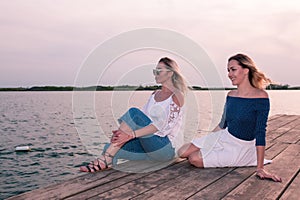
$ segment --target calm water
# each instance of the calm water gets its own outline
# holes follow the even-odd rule
[[[93,159],[95,155],[99,152],[110,135],[112,129],[117,127],[116,119],[130,106],[141,107],[151,93],[146,91],[138,92],[112,92],[80,93],[81,97],[79,103],[71,104],[75,100],[72,92],[6,92],[0,93],[0,178],[0,200],[5,198],[77,176],[81,174],[78,170],[78,166]],[[189,93],[186,103],[186,114],[185,137],[187,141],[196,135],[204,134],[218,123],[223,108],[226,92],[222,91],[199,91]],[[300,115],[300,107],[298,103],[300,99],[300,91],[269,91],[271,102],[271,108],[270,115],[281,114],[295,114]],[[15,146],[28,145],[33,149],[29,152],[15,152]],[[93,101],[89,102],[92,96]]]

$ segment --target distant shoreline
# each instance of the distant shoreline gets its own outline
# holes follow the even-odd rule
[[[144,91],[151,90],[151,91],[155,90],[160,89],[160,86],[137,86],[123,85],[121,86],[92,86],[84,87],[62,86],[35,86],[28,88],[21,87],[9,88],[0,88],[0,92],[4,92],[17,91],[21,92],[32,91]],[[274,84],[269,86],[265,89],[270,90],[300,90],[300,86],[292,87],[291,87],[287,85],[274,85]],[[236,88],[226,87],[210,87],[190,86],[189,89],[194,90],[232,90]]]

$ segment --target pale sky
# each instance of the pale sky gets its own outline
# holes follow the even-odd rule
[[[145,28],[157,28],[171,30],[179,33],[194,41],[203,48],[217,68],[225,86],[231,86],[227,77],[226,66],[228,57],[239,52],[245,53],[252,57],[260,69],[275,82],[295,86],[300,86],[299,71],[300,53],[300,1],[296,0],[195,0],[151,0],[147,1],[137,0],[121,0],[117,1],[91,0],[0,0],[0,87],[25,87],[51,85],[64,86],[73,86],[84,62],[93,50],[106,41],[118,35],[128,31]],[[98,84],[108,85],[117,83],[140,84],[150,83],[153,79],[152,72],[141,72],[136,78],[128,80],[121,75],[116,76],[123,66],[128,72],[150,63],[155,64],[161,56],[172,56],[180,65],[184,74],[191,85],[202,85],[203,81],[196,77],[194,72],[188,69],[187,63],[171,53],[157,50],[144,50],[125,56],[114,62],[110,69],[106,71],[106,75],[99,79]]]

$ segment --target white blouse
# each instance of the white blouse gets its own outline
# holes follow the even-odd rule
[[[168,137],[172,145],[172,147],[176,149],[176,152],[183,144],[184,140],[182,123],[183,123],[183,116],[184,108],[179,106],[174,102],[172,98],[174,94],[164,101],[158,102],[154,99],[155,93],[151,95],[151,96],[146,104],[143,108],[143,112],[152,120],[152,124],[159,130],[153,134],[163,137]]]

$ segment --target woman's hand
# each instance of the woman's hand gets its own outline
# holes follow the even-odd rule
[[[113,133],[111,140],[111,143],[115,146],[119,146],[119,147],[123,145],[130,140],[134,138],[132,135],[130,135],[119,129],[117,130],[112,131]]]
[[[113,130],[112,133],[113,133],[111,137],[111,141],[109,142],[114,143],[115,143],[117,139],[119,134],[121,133],[117,131],[119,130]]]
[[[274,174],[272,174],[268,172],[264,169],[257,169],[256,172],[256,176],[257,176],[261,179],[268,179],[272,180],[276,182],[282,182],[282,179],[281,178]]]

